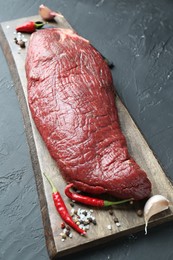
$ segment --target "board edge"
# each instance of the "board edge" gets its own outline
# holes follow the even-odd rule
[[[41,171],[37,154],[36,147],[32,131],[32,128],[30,120],[28,120],[29,116],[29,113],[25,97],[19,76],[17,72],[16,65],[8,42],[6,39],[2,25],[1,23],[0,25],[0,45],[7,62],[8,66],[14,85],[15,90],[18,100],[24,126],[27,143],[30,152],[30,156],[33,170],[36,184],[36,188],[39,199],[40,209],[42,217],[43,226],[45,227],[44,229],[45,239],[46,245],[48,250],[47,250],[50,257],[52,260],[57,254],[57,252],[55,243],[50,223],[50,219],[49,217],[46,199],[44,192],[44,188]]]

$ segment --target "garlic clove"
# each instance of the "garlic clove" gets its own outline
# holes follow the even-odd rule
[[[43,5],[40,5],[39,9],[39,13],[43,20],[44,19],[46,21],[52,21],[57,14],[58,13],[56,13],[50,9],[46,6],[42,4]]]
[[[155,195],[151,197],[150,197],[146,203],[144,207],[144,212],[145,228],[145,234],[147,234],[147,228],[149,219],[154,215],[163,211],[169,208],[169,203],[170,203],[168,199],[161,195]]]

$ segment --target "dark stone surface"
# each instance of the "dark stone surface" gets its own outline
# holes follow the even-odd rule
[[[34,1],[11,0],[5,1],[0,0],[0,22],[37,14],[39,4],[47,4],[50,8],[61,11],[67,18],[71,24],[80,34],[89,39],[94,46],[107,58],[114,62],[115,66],[112,72],[117,91],[138,126],[164,169],[168,177],[173,178],[172,168],[173,164],[173,137],[172,133],[173,121],[173,33],[173,2],[169,0],[111,0],[78,0]],[[32,259],[41,260],[48,259],[45,243],[39,203],[33,171],[21,113],[11,77],[3,54],[0,49],[1,70],[0,74],[0,183],[0,259],[5,260]],[[74,259],[79,260],[83,259],[91,260],[98,259],[102,260],[109,259],[123,260],[146,259],[169,260],[173,259],[172,239],[173,233],[173,226],[170,222],[161,226],[152,229],[146,237],[143,232],[116,240],[97,248],[73,255]],[[70,256],[65,259],[73,258]]]

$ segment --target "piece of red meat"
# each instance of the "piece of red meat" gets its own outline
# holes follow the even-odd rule
[[[45,29],[32,34],[29,45],[26,61],[26,74],[28,82],[28,99],[31,112],[36,125],[52,157],[55,159],[60,170],[67,182],[73,182],[76,187],[80,190],[95,194],[107,193],[120,198],[133,198],[138,200],[148,197],[151,191],[151,184],[146,174],[131,157],[128,152],[125,138],[121,131],[115,101],[115,96],[112,78],[110,70],[100,54],[88,41],[78,35],[70,29]]]

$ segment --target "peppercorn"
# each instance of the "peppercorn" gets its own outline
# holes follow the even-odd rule
[[[110,208],[109,213],[112,217],[113,214],[113,210],[111,209]]]
[[[65,227],[65,223],[63,223],[65,222],[61,223],[61,229],[64,229]]]
[[[26,46],[24,41],[20,40],[18,43],[21,48],[25,48]]]
[[[62,233],[62,239],[66,239],[66,237],[67,237],[65,233]]]
[[[67,224],[66,229],[70,231],[70,228]]]
[[[74,207],[74,203],[72,202],[70,202],[70,206],[73,207]]]
[[[143,215],[143,210],[139,209],[136,211],[136,212],[139,217],[142,217]]]
[[[95,226],[97,224],[96,219],[92,219],[92,222]]]
[[[69,237],[70,233],[70,231],[68,230],[66,230],[65,234],[67,234],[65,235]]]
[[[118,223],[119,221],[117,217],[114,217],[113,219],[114,223]]]

